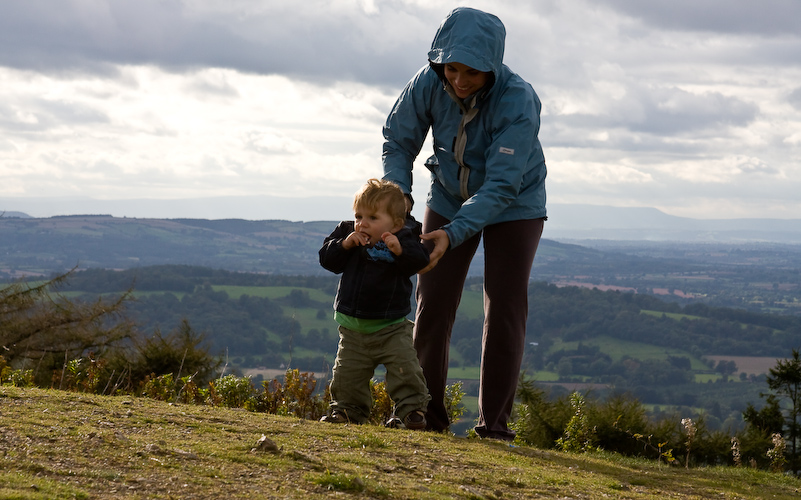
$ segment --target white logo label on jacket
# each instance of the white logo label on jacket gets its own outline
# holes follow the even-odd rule
[[[500,147],[499,150],[500,153],[511,155],[514,155],[514,149],[505,147]]]

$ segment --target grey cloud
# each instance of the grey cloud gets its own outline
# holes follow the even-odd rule
[[[118,64],[152,64],[177,72],[199,67],[220,67],[261,74],[283,74],[308,80],[356,80],[368,83],[401,85],[425,62],[425,45],[421,45],[418,53],[409,53],[409,42],[384,33],[403,30],[387,24],[401,20],[417,20],[411,13],[396,11],[380,18],[357,12],[322,12],[297,15],[290,9],[279,10],[280,6],[251,17],[234,12],[201,17],[184,9],[182,2],[146,0],[86,4],[61,0],[31,2],[0,2],[0,65],[46,72],[73,71],[107,74]],[[414,23],[408,23],[408,40],[418,40],[415,31],[422,28]],[[432,37],[438,21],[433,19],[425,37]],[[385,8],[412,9],[417,7],[394,5]]]
[[[187,85],[187,90],[192,93],[196,93],[210,95],[220,97],[226,97],[235,98],[240,97],[239,91],[234,87],[230,85],[227,81],[221,80],[215,81],[208,79],[193,80],[190,85]]]
[[[94,108],[76,102],[64,101],[43,101],[42,106],[43,112],[47,113],[56,123],[66,122],[77,125],[87,124],[91,123],[98,124],[108,123],[109,121],[107,114]]]
[[[792,38],[789,35],[782,38],[777,38],[766,41],[755,46],[751,52],[752,58],[753,65],[763,65],[772,66],[776,65],[789,66],[801,66],[801,36],[796,36]]]
[[[0,65],[46,72],[82,72],[114,77],[118,64],[152,64],[178,73],[201,67],[219,67],[260,74],[280,74],[312,82],[355,81],[398,88],[426,62],[427,47],[443,14],[443,9],[392,2],[378,2],[380,15],[368,14],[351,5],[346,11],[329,4],[324,8],[289,6],[283,2],[220,4],[214,10],[194,11],[178,0],[139,0],[82,2],[75,0],[43,0],[18,2],[0,2]],[[615,11],[644,20],[649,25],[671,29],[796,36],[796,20],[801,18],[801,3],[794,0],[738,1],[727,0],[656,2],[633,0],[602,0]],[[734,53],[714,53],[707,56],[716,57],[799,63],[801,40],[774,46],[764,41],[749,47],[738,47]],[[545,71],[554,79],[565,72],[563,56],[550,68],[541,55],[532,62],[530,53],[545,49],[527,39],[532,47],[510,47],[510,60],[521,74],[534,77]],[[549,16],[550,2],[516,5],[523,19],[528,15]],[[516,18],[505,17],[510,28],[515,28]],[[650,31],[647,26],[640,28],[640,36],[646,36]],[[523,26],[516,26],[517,33],[525,31]],[[578,5],[588,9],[596,4]]]
[[[15,145],[5,138],[1,136],[0,137],[0,152],[12,152],[16,151],[16,149]]]
[[[592,115],[584,113],[564,115],[550,115],[544,119],[557,127],[598,131],[626,130],[635,133],[645,133],[660,137],[659,142],[671,137],[696,137],[706,135],[719,135],[728,128],[746,126],[756,118],[759,107],[740,99],[713,92],[701,94],[693,94],[677,88],[661,88],[659,89],[630,89],[628,95],[622,99],[610,103],[601,113]],[[619,145],[628,149],[649,149],[657,145],[638,141]]]
[[[666,88],[649,92],[638,99],[644,111],[642,118],[631,121],[629,125],[632,129],[652,133],[683,134],[711,128],[744,126],[755,119],[758,110],[757,106],[734,97],[730,97],[716,92],[709,92],[702,94],[694,94],[675,88]]]
[[[187,19],[183,16],[178,3],[173,1],[161,2],[145,0],[136,3],[120,2],[109,2],[106,9],[96,13],[81,9],[79,5],[66,2],[5,2],[0,7],[0,32],[4,33],[0,61],[8,66],[42,70],[53,68],[73,68],[93,72],[104,64],[143,64],[150,63],[168,66],[189,66],[213,62],[228,48],[233,54],[253,52],[253,47],[221,27]]]
[[[8,134],[26,134],[30,140],[44,140],[40,136],[27,134],[31,132],[39,132],[51,129],[65,123],[73,125],[99,124],[108,123],[109,119],[106,114],[98,110],[80,103],[67,101],[53,101],[41,99],[18,101],[14,107],[4,104],[0,104],[0,128]]]
[[[798,87],[788,95],[788,101],[797,109],[801,110],[801,87]]]
[[[736,1],[728,0],[676,0],[668,1],[616,0],[601,0],[602,2],[627,15],[641,19],[651,25],[670,29],[686,31],[702,31],[726,33],[748,33],[775,36],[785,34],[797,35],[801,13],[801,3],[796,0],[763,0],[759,1],[745,0]]]
[[[20,116],[19,111],[4,103],[0,102],[0,129],[7,130],[34,129],[39,126],[38,121],[35,116],[31,114],[30,117]]]
[[[668,151],[672,158],[684,157],[690,159],[710,152],[709,144],[703,141],[675,141],[672,136],[633,132],[629,129],[615,127],[591,117],[572,117],[571,119],[548,123],[541,136],[545,149],[556,148],[585,149],[591,151],[596,161],[613,163],[623,156],[645,154],[661,155]],[[608,137],[604,139],[595,138],[597,132],[606,132]]]
[[[752,159],[742,163],[737,167],[740,172],[747,175],[758,175],[775,176],[781,174],[780,170],[762,161],[756,159]]]
[[[115,163],[110,162],[106,160],[97,160],[99,161],[92,162],[82,166],[82,171],[89,173],[101,173],[105,176],[109,176],[113,175],[119,178],[124,178],[124,171],[120,166]]]

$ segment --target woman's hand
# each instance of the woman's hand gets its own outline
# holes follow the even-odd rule
[[[420,271],[419,274],[423,274],[435,267],[438,262],[448,248],[450,244],[449,238],[446,232],[442,228],[428,233],[421,235],[421,239],[425,241],[431,241],[434,243],[434,247],[430,254],[430,260],[429,265]]]

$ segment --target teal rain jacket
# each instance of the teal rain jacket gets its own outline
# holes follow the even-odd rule
[[[457,246],[489,225],[501,222],[546,217],[545,160],[538,137],[541,106],[538,96],[529,84],[503,64],[505,28],[496,16],[470,8],[461,7],[452,11],[439,27],[429,53],[429,65],[422,68],[405,87],[388,117],[383,130],[384,138],[383,156],[384,178],[397,183],[405,193],[411,194],[413,162],[420,152],[430,128],[432,132],[434,153],[425,163],[431,173],[431,183],[427,201],[428,208],[452,221],[442,228],[447,232],[452,247]],[[443,74],[443,64],[457,62],[492,74],[483,90],[463,100],[455,96]]]

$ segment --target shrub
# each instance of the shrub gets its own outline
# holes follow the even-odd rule
[[[568,422],[561,437],[556,440],[557,447],[563,451],[574,452],[582,452],[594,450],[595,432],[594,428],[590,426],[585,408],[586,404],[585,398],[577,392],[573,392],[570,396],[570,403],[573,410],[573,415]]]
[[[53,370],[51,387],[70,391],[95,393],[99,392],[101,381],[111,379],[106,369],[106,360],[96,357],[93,352],[89,352],[86,356],[73,359],[65,362],[61,369]],[[108,383],[102,388],[105,390]]]
[[[154,373],[146,377],[142,384],[141,395],[152,399],[162,401],[171,401],[175,393],[175,385],[172,373],[162,375],[156,377]]]
[[[628,394],[616,394],[609,397],[602,403],[594,402],[588,406],[587,412],[590,423],[595,431],[596,444],[600,448],[605,450],[619,453],[630,456],[639,454],[641,446],[629,436],[636,434],[648,434],[649,423],[645,410],[639,401]]]
[[[33,370],[14,370],[6,364],[4,357],[0,355],[0,385],[5,385],[7,384],[18,387],[31,387],[34,385]]]
[[[520,402],[514,406],[512,422],[510,426],[517,434],[516,439],[523,443],[542,448],[553,448],[557,439],[561,436],[563,430],[571,417],[571,409],[562,398],[553,402],[549,402],[544,391],[536,387],[533,381],[521,379],[517,393]]]
[[[774,433],[772,436],[772,441],[773,447],[768,450],[766,454],[770,460],[770,470],[774,472],[782,472],[787,461],[785,456],[786,450],[786,442],[781,433]]]
[[[135,339],[132,346],[125,350],[114,353],[105,370],[127,374],[127,382],[122,390],[129,390],[140,385],[147,378],[152,379],[153,374],[171,374],[174,381],[189,373],[198,385],[205,384],[220,366],[220,361],[210,354],[209,348],[205,343],[205,337],[193,330],[188,321],[184,320],[179,327],[165,335],[157,330],[151,337]]]
[[[250,377],[238,377],[232,374],[217,379],[210,382],[209,397],[211,404],[230,408],[240,408],[244,407],[246,402],[252,397],[254,389]]]
[[[209,394],[209,389],[201,389],[195,382],[193,376],[189,375],[180,378],[181,388],[175,398],[177,402],[187,404],[203,404],[208,400]]]
[[[371,379],[370,386],[373,402],[368,422],[378,425],[382,425],[388,421],[394,415],[394,403],[387,392],[386,385],[384,381],[379,382]]]
[[[455,422],[465,413],[466,409],[461,403],[462,399],[465,395],[461,381],[458,381],[453,384],[446,386],[444,400],[445,398],[445,406],[450,422]]]
[[[292,415],[301,418],[316,420],[324,415],[330,398],[327,387],[322,396],[315,393],[317,383],[313,376],[306,372],[301,373],[296,369],[286,371],[283,383],[276,378],[271,381],[262,381],[262,391],[249,398],[244,404],[245,408],[251,411],[282,415]]]

